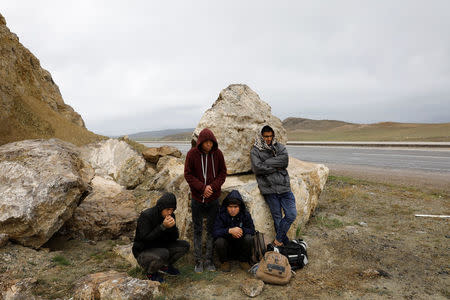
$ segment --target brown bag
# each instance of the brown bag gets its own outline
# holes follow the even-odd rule
[[[291,272],[291,267],[289,263],[287,258],[283,255],[277,252],[271,251],[267,251],[262,259],[259,264],[258,268],[256,272],[256,277],[267,283],[282,285],[287,284],[290,280],[292,275]]]
[[[265,238],[264,233],[257,231],[253,237],[253,239],[252,258],[251,258],[253,263],[258,263],[263,258],[265,253],[267,249],[267,244]]]

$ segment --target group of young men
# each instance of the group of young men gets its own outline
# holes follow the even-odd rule
[[[220,262],[220,270],[226,272],[231,270],[230,260],[238,259],[242,269],[249,270],[255,227],[251,217],[239,192],[235,190],[231,191],[219,206],[219,198],[221,194],[221,187],[225,181],[227,172],[225,160],[212,131],[206,128],[200,132],[196,145],[186,155],[184,175],[191,192],[191,209],[194,235],[193,239],[195,263],[194,272],[216,271],[213,261],[213,248],[217,252]],[[165,193],[157,202],[155,206],[145,210],[139,215],[132,251],[139,264],[144,270],[150,280],[163,282],[163,274],[178,275],[180,271],[173,266],[176,261],[189,251],[189,243],[179,239],[179,234],[174,213],[176,209],[176,197],[171,193]],[[256,176],[259,189],[270,209],[274,223],[276,236],[273,242],[275,246],[286,244],[289,240],[286,234],[296,217],[295,199],[290,188],[290,180],[287,170],[289,158],[285,146],[276,141],[274,130],[266,124],[257,136],[250,153],[252,170]],[[206,243],[204,253],[202,242],[203,222],[206,217]]]

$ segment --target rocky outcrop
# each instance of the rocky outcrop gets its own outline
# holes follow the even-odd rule
[[[323,189],[329,172],[328,168],[323,165],[303,162],[290,157],[288,170],[290,177],[291,188],[296,200],[297,216],[288,233],[288,237],[292,239],[296,237],[298,228],[300,228],[307,222],[318,203],[318,199]],[[275,237],[273,222],[269,208],[260,192],[254,174],[249,175],[233,176],[229,176],[221,189],[226,193],[234,189],[238,190],[241,194],[246,205],[253,218],[256,229],[265,233],[271,240]]]
[[[122,186],[111,180],[107,180],[101,177],[95,176],[92,182],[92,191],[75,210],[72,217],[65,224],[61,233],[67,236],[84,239],[97,240],[115,239],[124,236],[133,237],[136,226],[136,220],[138,215],[135,209],[135,204],[136,200],[131,191],[125,190]]]
[[[163,145],[165,146],[158,147],[154,147],[148,148],[142,153],[144,157],[148,162],[156,164],[160,158],[168,155],[173,156],[179,158],[183,155],[182,154],[177,148],[171,146]]]
[[[119,273],[115,271],[109,271],[107,272],[97,273],[88,275],[80,279],[75,285],[73,299],[76,300],[107,299],[152,299],[160,294],[159,287],[161,283],[148,280],[142,280],[130,277],[123,273]]]
[[[61,94],[50,73],[42,68],[38,59],[19,42],[19,38],[7,28],[5,19],[0,14],[0,137],[0,145],[19,140],[56,137],[78,145],[85,144],[99,139],[100,137],[87,130],[81,117],[73,108],[64,103]]]
[[[87,145],[81,148],[83,158],[94,168],[96,175],[100,176],[104,178],[113,180],[127,188],[134,188],[143,180],[143,176],[146,169],[146,164],[144,158],[134,150],[126,142],[113,139],[107,139],[109,140],[102,141],[92,144]]]
[[[228,174],[235,174],[251,171],[250,155],[249,154],[256,135],[264,125],[269,125],[274,129],[276,137],[281,143],[285,144],[287,140],[287,135],[280,119],[271,114],[271,108],[268,104],[261,100],[257,94],[246,85],[238,84],[234,84],[221,91],[218,98],[209,110],[205,112],[193,133],[192,141],[196,141],[201,130],[205,128],[211,129],[214,133],[225,158]]]
[[[88,185],[92,178],[94,173],[93,169],[86,165],[80,157],[78,149],[72,144],[56,139],[48,140],[29,140],[7,144],[0,147],[0,225],[1,233],[7,234],[9,238],[27,246],[40,247],[68,220],[88,189]]]

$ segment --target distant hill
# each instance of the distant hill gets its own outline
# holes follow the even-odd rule
[[[183,129],[170,129],[155,131],[146,131],[128,135],[129,140],[130,139],[137,140],[185,140],[185,135],[189,135],[188,141],[189,139],[190,141],[190,136],[194,130],[194,128],[185,128]]]
[[[64,102],[59,89],[49,72],[41,67],[39,59],[20,43],[18,37],[7,28],[5,18],[0,14],[0,125],[0,145],[20,140],[41,138],[46,139],[55,137],[78,145],[82,145],[103,138],[87,130],[83,120],[80,115]]]
[[[288,132],[288,139],[291,141],[423,141],[446,142],[450,141],[450,123],[409,123],[383,122],[371,124],[358,124],[332,120],[315,120],[300,118],[288,118],[283,121],[284,126]]]
[[[450,123],[432,123],[428,124],[412,123],[383,122],[371,124],[360,124],[334,120],[316,120],[301,118],[289,117],[282,122],[287,131],[289,141],[419,141],[442,142],[450,142]],[[194,128],[187,128],[185,129],[173,129],[143,132],[129,135],[129,139],[138,140],[180,141],[190,141]]]
[[[355,125],[354,123],[350,123],[342,121],[332,120],[317,120],[301,118],[290,117],[282,121],[283,126],[287,131],[302,130],[326,130],[346,125]]]

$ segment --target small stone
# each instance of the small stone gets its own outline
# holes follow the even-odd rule
[[[9,240],[9,236],[6,234],[0,234],[0,248],[4,246],[8,243]]]
[[[250,278],[251,279],[246,279],[241,283],[240,288],[242,292],[246,295],[250,297],[255,297],[261,294],[262,291],[264,287],[264,282],[261,280]]]
[[[361,274],[362,277],[367,278],[375,278],[379,276],[380,276],[380,275],[379,271],[378,271],[374,269],[368,269],[364,271]]]
[[[354,226],[347,226],[344,228],[345,229],[343,230],[349,234],[354,234],[358,233],[358,229]]]
[[[368,224],[365,222],[359,222],[358,224],[363,227],[368,227]]]

